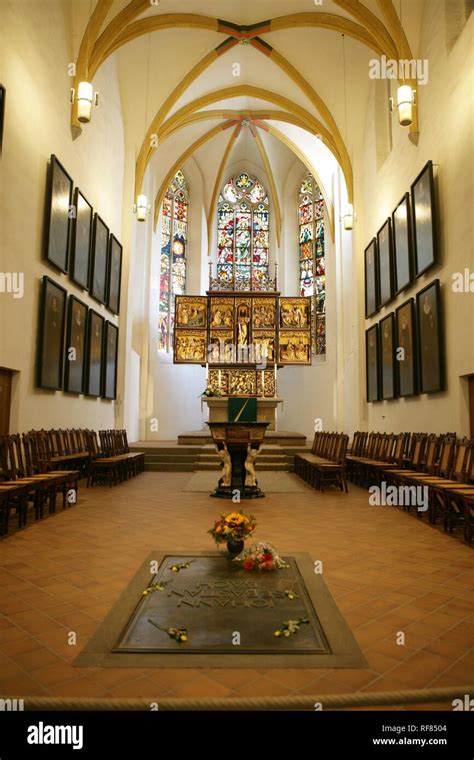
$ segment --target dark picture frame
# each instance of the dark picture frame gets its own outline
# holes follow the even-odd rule
[[[379,332],[379,325],[375,324],[366,331],[366,397],[368,402],[372,402],[380,400],[380,374],[379,369],[380,365]]]
[[[379,289],[379,307],[387,305],[392,299],[394,294],[393,279],[393,256],[392,235],[391,218],[389,217],[385,222],[377,233],[377,253],[378,267]]]
[[[123,247],[112,233],[109,237],[108,268],[107,285],[107,308],[113,313],[118,315],[120,310],[121,278],[122,265]]]
[[[107,275],[108,253],[109,228],[97,213],[94,213],[93,228],[91,255],[90,280],[90,295],[101,304],[106,304],[107,296]]]
[[[3,141],[4,127],[5,117],[6,95],[6,89],[4,85],[0,83],[0,156],[2,153]]]
[[[61,390],[63,385],[63,365],[67,291],[47,276],[42,277],[40,302],[37,365],[37,371],[36,375],[37,387],[52,390]]]
[[[415,274],[417,278],[424,273],[436,263],[438,258],[436,206],[435,199],[433,164],[430,159],[421,171],[411,186],[412,214],[414,248]]]
[[[374,315],[379,308],[378,271],[377,242],[375,236],[364,250],[365,293],[365,317],[368,318]]]
[[[88,306],[71,294],[68,301],[65,354],[64,391],[71,393],[81,394],[84,390],[86,350],[87,336],[87,326]]]
[[[412,283],[413,277],[413,249],[412,230],[411,207],[410,193],[406,192],[392,213],[393,266],[394,276],[394,290],[397,295],[407,288]]]
[[[50,158],[48,166],[45,199],[44,225],[43,258],[63,273],[67,273],[69,264],[70,229],[71,223],[70,209],[72,204],[73,180],[54,154]]]
[[[93,310],[89,309],[87,328],[87,340],[86,361],[85,384],[84,388],[86,395],[98,397],[101,395],[102,385],[103,346],[105,318]]]
[[[416,305],[419,369],[420,393],[432,393],[444,390],[443,336],[442,323],[441,298],[440,280],[436,279],[416,294]]]
[[[396,358],[396,345],[395,316],[393,312],[381,320],[379,324],[380,336],[380,371],[381,393],[382,399],[387,400],[396,399],[397,393],[395,364]]]
[[[106,320],[105,326],[103,346],[103,363],[102,392],[102,397],[106,399],[115,400],[117,393],[117,368],[119,331],[116,325]]]
[[[401,304],[396,310],[396,341],[395,360],[397,389],[399,397],[407,397],[416,395],[418,391],[417,386],[418,377],[417,370],[417,343],[416,320],[414,302],[413,297]]]
[[[74,191],[74,199],[75,215],[72,222],[71,237],[71,257],[70,276],[73,281],[85,290],[88,290],[90,278],[90,261],[93,214],[93,208],[77,186]]]

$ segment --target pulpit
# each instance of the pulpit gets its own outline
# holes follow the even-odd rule
[[[264,494],[258,486],[258,482],[255,474],[255,462],[264,439],[265,431],[269,422],[226,422],[208,422],[212,437],[222,464],[222,471],[216,488],[211,495],[220,498],[232,498],[238,491],[240,499],[262,498]]]

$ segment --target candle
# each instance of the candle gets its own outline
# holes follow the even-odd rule
[[[221,390],[221,371],[219,368],[218,373],[218,387],[219,393]]]
[[[274,395],[276,398],[277,392],[277,365],[275,362],[274,367]]]
[[[262,394],[261,392],[262,398],[264,395],[264,370],[261,370],[261,382]]]

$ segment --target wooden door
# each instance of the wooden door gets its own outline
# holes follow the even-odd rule
[[[474,375],[470,375],[468,378],[469,388],[469,405],[470,427],[470,437],[474,439]]]
[[[0,369],[0,434],[8,435],[9,433],[11,397],[12,372],[4,369]]]

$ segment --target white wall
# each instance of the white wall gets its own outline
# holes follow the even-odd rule
[[[429,59],[429,83],[418,87],[420,130],[418,146],[409,140],[407,130],[399,126],[394,114],[392,123],[393,149],[381,167],[377,169],[375,144],[374,87],[368,104],[365,153],[362,161],[356,167],[356,204],[360,213],[357,237],[357,248],[360,301],[360,372],[364,373],[364,329],[389,313],[435,278],[440,278],[444,313],[447,390],[440,393],[364,405],[368,429],[391,431],[425,430],[437,433],[454,430],[460,435],[470,434],[467,400],[467,383],[461,376],[474,372],[474,314],[472,293],[453,293],[451,286],[453,273],[474,268],[473,239],[473,174],[472,167],[473,143],[472,56],[474,19],[473,15],[449,54],[446,46],[444,0],[430,0],[424,3],[419,48],[412,51],[415,57]],[[390,214],[429,158],[434,161],[438,200],[440,264],[418,279],[416,283],[365,324],[363,317],[363,250]]]
[[[111,427],[114,423],[113,402],[43,390],[35,388],[35,369],[38,309],[41,277],[46,274],[112,321],[117,320],[62,274],[42,260],[43,213],[47,163],[52,152],[58,157],[79,187],[116,236],[121,239],[123,166],[123,131],[120,100],[114,63],[111,58],[100,70],[93,84],[102,94],[100,107],[94,110],[92,122],[84,128],[82,136],[74,142],[71,136],[69,94],[71,83],[67,67],[78,55],[72,44],[71,12],[67,2],[49,0],[46,13],[44,3],[21,0],[2,0],[2,82],[7,88],[5,129],[0,167],[1,181],[1,214],[0,271],[5,272],[23,272],[25,280],[24,297],[16,300],[8,293],[0,294],[0,366],[15,370],[10,430],[14,431],[42,427]]]

